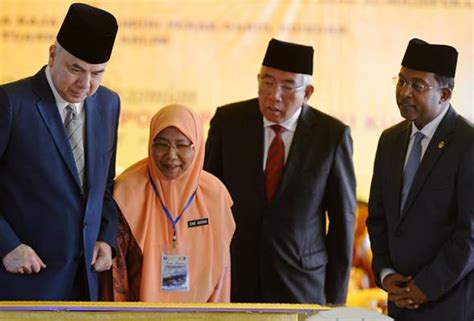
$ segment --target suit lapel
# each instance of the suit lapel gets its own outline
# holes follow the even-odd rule
[[[255,106],[251,106],[248,119],[247,121],[248,125],[245,130],[246,135],[245,145],[248,152],[243,152],[250,157],[249,161],[253,171],[256,176],[255,182],[256,182],[257,191],[260,197],[266,200],[267,199],[265,191],[265,178],[263,168],[264,131],[263,122],[263,117],[260,113],[257,100]]]
[[[101,109],[99,105],[97,105],[94,98],[96,96],[93,96],[85,100],[84,106],[86,115],[85,129],[86,128],[85,142],[86,146],[86,171],[88,187],[90,187],[94,177],[95,177],[95,165],[101,162],[99,158],[104,155],[100,151],[100,144],[102,136],[99,131],[101,122]]]
[[[406,200],[406,205],[401,216],[402,219],[407,211],[413,203],[437,161],[444,151],[446,146],[449,142],[451,134],[454,129],[457,116],[456,112],[450,107],[450,108],[444,118],[439,125],[426,150],[414,179],[410,190]]]
[[[78,175],[74,158],[66,132],[53,95],[48,83],[44,71],[43,67],[34,77],[33,84],[35,92],[39,95],[40,99],[36,102],[36,107],[51,135],[53,140],[68,168],[79,187],[80,185],[80,181]]]

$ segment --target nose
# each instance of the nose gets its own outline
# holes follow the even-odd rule
[[[398,88],[398,92],[400,96],[404,97],[408,97],[412,95],[412,90],[413,90],[410,83],[407,83],[406,85],[400,88]]]
[[[176,159],[178,155],[176,149],[173,145],[170,145],[170,146],[167,151],[166,156],[171,159]]]
[[[282,90],[280,86],[279,85],[275,85],[271,90],[269,90],[268,94],[269,96],[277,101],[281,101],[282,95]]]
[[[91,79],[91,75],[89,73],[85,72],[81,74],[77,81],[77,83],[80,87],[81,88],[88,88],[90,84]]]

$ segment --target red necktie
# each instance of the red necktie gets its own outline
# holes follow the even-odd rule
[[[275,137],[272,141],[268,151],[265,170],[265,184],[267,196],[268,200],[271,201],[276,190],[280,182],[282,176],[284,165],[285,152],[285,148],[284,143],[282,139],[281,134],[285,129],[278,125],[272,125],[271,127],[275,133]]]

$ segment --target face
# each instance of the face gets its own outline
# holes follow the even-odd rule
[[[440,88],[435,78],[433,73],[425,72],[402,67],[399,74],[399,81],[396,87],[396,98],[401,116],[407,120],[414,122],[418,129],[422,128],[437,116],[448,106],[451,95],[451,90],[447,88]],[[405,86],[398,85],[405,84]],[[421,90],[414,90],[424,88]]]
[[[175,179],[182,175],[188,168],[191,164],[194,157],[194,147],[191,141],[179,130],[175,127],[168,127],[163,130],[155,137],[152,150],[153,150],[153,158],[158,168],[165,178],[171,180]]]
[[[258,97],[259,95],[259,105],[262,115],[268,120],[276,123],[280,123],[291,117],[310,97],[315,89],[310,85],[304,86],[304,76],[301,74],[283,71],[265,66],[262,66],[260,73],[258,76],[259,84]]]
[[[91,64],[79,59],[72,55],[62,48],[58,48],[54,45],[51,45],[49,55],[49,64],[52,80],[55,87],[61,97],[68,102],[73,103],[82,102],[85,98],[94,94],[98,88],[102,79],[106,67],[106,63],[98,64]]]

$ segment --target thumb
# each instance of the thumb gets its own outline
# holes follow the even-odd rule
[[[92,260],[91,265],[94,265],[97,257],[98,252],[98,248],[96,245],[94,248]]]

